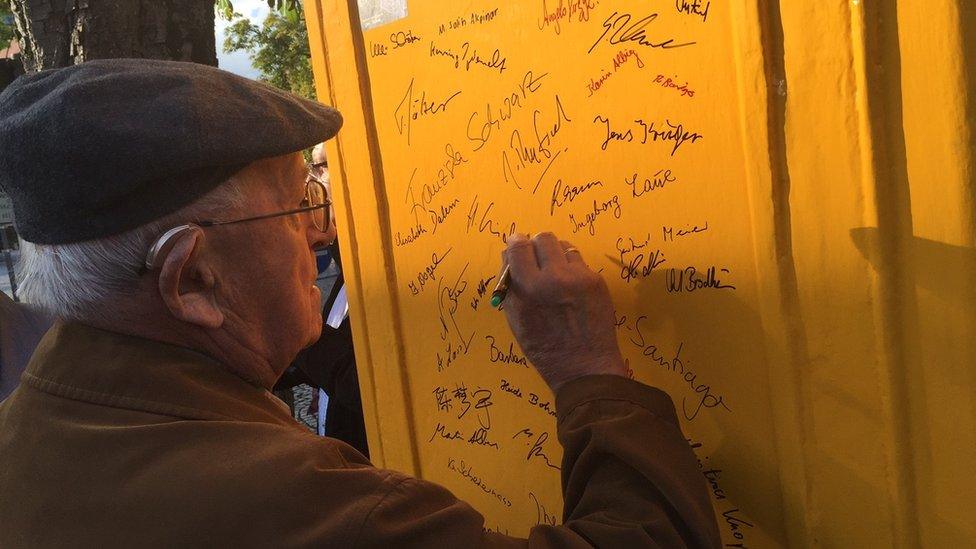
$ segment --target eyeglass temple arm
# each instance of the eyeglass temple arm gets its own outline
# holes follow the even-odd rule
[[[332,205],[332,201],[328,200],[322,204],[295,209],[239,219],[226,221],[201,221],[197,223],[201,227],[209,227],[223,225],[227,225],[245,222],[272,218],[282,216],[297,214],[324,208]]]

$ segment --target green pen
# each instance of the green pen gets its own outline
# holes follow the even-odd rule
[[[510,267],[507,263],[503,270],[498,283],[493,291],[490,300],[491,307],[499,308],[506,296],[509,288],[510,278]]]

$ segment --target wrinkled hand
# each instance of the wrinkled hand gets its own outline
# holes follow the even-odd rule
[[[530,240],[524,235],[512,235],[502,257],[510,266],[510,287],[502,306],[509,324],[522,350],[554,393],[562,384],[581,376],[599,374],[627,375],[615,334],[613,307],[607,286],[603,279],[586,265],[580,253],[567,242],[560,242],[553,233],[540,233]]]

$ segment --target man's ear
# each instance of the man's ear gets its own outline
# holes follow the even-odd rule
[[[216,302],[215,290],[216,280],[211,267],[199,252],[205,238],[203,231],[197,228],[186,231],[177,238],[161,266],[158,281],[158,288],[163,301],[172,315],[181,321],[207,328],[217,329],[223,324],[224,314]]]

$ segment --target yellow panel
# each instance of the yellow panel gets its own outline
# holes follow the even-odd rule
[[[647,2],[598,0],[481,2],[368,2],[371,28],[363,32],[355,1],[306,1],[319,96],[341,109],[347,124],[329,147],[369,436],[375,462],[444,484],[484,513],[487,527],[520,536],[541,521],[559,521],[561,505],[552,395],[525,361],[499,313],[486,303],[508,233],[551,230],[574,243],[610,283],[617,311],[619,340],[636,378],[670,392],[701,464],[725,542],[731,546],[961,546],[976,534],[961,497],[976,487],[966,471],[976,465],[976,289],[972,112],[974,12],[955,3],[831,2]]]

